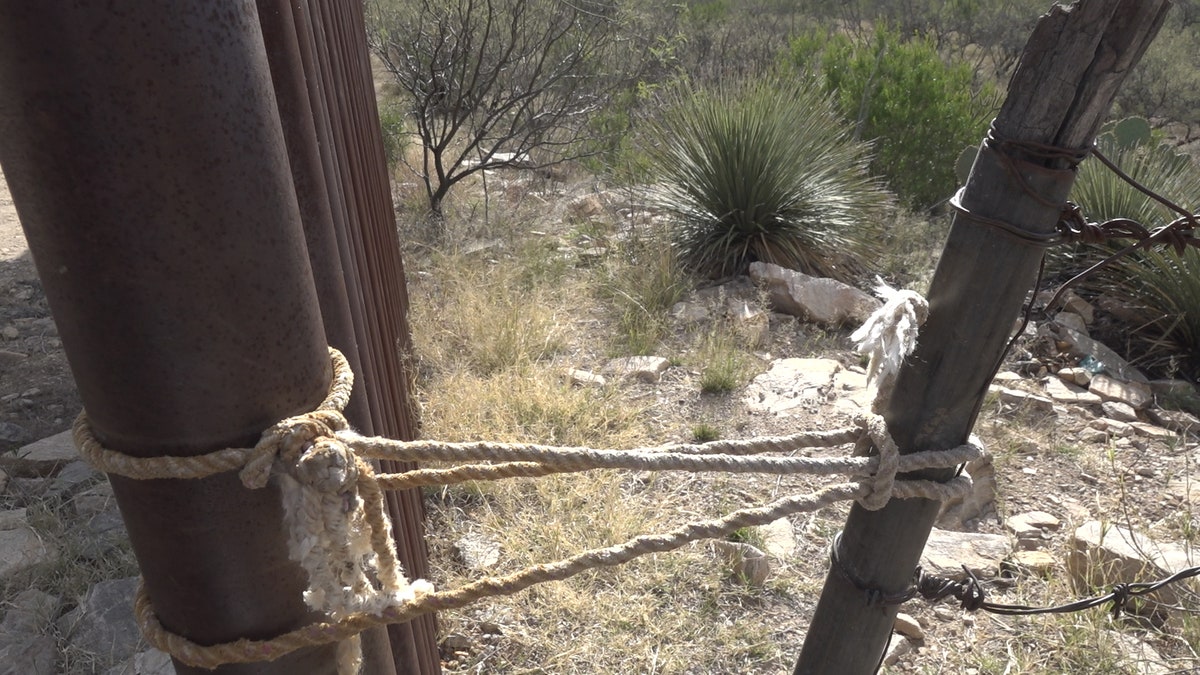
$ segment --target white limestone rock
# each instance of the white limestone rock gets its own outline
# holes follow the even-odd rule
[[[773,361],[766,372],[755,377],[747,387],[743,399],[750,411],[774,414],[785,414],[790,410],[802,407],[815,407],[828,402],[835,393],[834,378],[842,369],[841,364],[834,359],[786,358]]]
[[[666,358],[654,356],[631,356],[612,359],[606,364],[604,371],[613,374],[651,384],[659,382],[661,375],[669,368],[669,362]]]
[[[921,558],[920,564],[927,572],[940,576],[958,579],[964,578],[963,568],[964,564],[973,574],[982,579],[993,578],[999,573],[1001,562],[1009,555],[1011,548],[1007,537],[1003,535],[967,532],[954,532],[934,528],[931,533]]]
[[[778,311],[796,316],[809,321],[832,327],[839,327],[848,323],[862,323],[882,304],[879,300],[858,289],[833,279],[814,277],[769,263],[755,262],[750,264],[749,273],[753,280],[766,286],[772,307]]]

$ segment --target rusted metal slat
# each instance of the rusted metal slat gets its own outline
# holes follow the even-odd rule
[[[295,17],[323,159],[347,283],[349,304],[359,342],[363,376],[376,432],[397,438],[415,438],[416,421],[404,363],[411,345],[406,321],[407,299],[379,127],[369,69],[361,6],[353,2],[310,1],[296,4]],[[418,490],[388,496],[400,558],[411,577],[428,577],[424,538],[424,510]],[[439,673],[435,617],[428,616],[390,629],[399,672]],[[410,466],[388,463],[383,468],[388,471],[406,470]]]
[[[342,351],[356,373],[363,372],[348,296],[317,139],[315,123],[308,93],[291,4],[285,0],[258,0],[258,12],[289,157],[290,165],[318,297],[324,329],[329,343]],[[380,627],[363,633],[363,675],[396,675],[391,642],[386,628]],[[375,426],[370,411],[364,378],[357,377],[354,392],[345,411],[347,419],[357,428],[373,434]]]

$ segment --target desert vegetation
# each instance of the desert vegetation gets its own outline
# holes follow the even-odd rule
[[[870,291],[877,281],[925,292],[950,224],[946,201],[958,187],[961,153],[983,139],[1032,25],[1051,0],[744,0],[367,0],[368,35],[411,301],[412,363],[424,437],[627,448],[773,435],[842,426],[861,404],[864,359],[850,348],[851,325],[825,325],[779,310],[766,286],[746,276],[753,263],[770,263]],[[1081,401],[1086,379],[1118,367],[1069,352],[1067,324],[1036,313],[1006,362],[976,424],[990,457],[969,471],[995,492],[979,513],[945,522],[945,528],[1010,539],[1050,558],[1042,567],[1007,560],[986,579],[990,599],[1015,604],[1052,605],[1097,592],[1067,573],[1074,527],[1088,521],[1148,533],[1189,553],[1200,540],[1195,438],[1186,417],[1154,417],[1147,410],[1200,415],[1200,263],[1194,250],[1161,249],[1129,255],[1075,289],[1072,330],[1085,327],[1129,367],[1172,386],[1123,423],[1109,400],[1065,403],[1046,392],[1063,380]],[[828,568],[829,545],[849,511],[844,503],[771,527],[739,529],[727,542],[691,546],[440,615],[442,665],[447,673],[780,673],[792,670]],[[822,483],[806,478],[602,471],[425,490],[434,585],[451,587],[816,488]],[[885,673],[1195,673],[1200,667],[1200,601],[1188,587],[1173,604],[1115,617],[1101,610],[1045,617],[999,617],[915,602],[905,605],[924,637],[904,640]],[[1197,142],[1200,129],[1200,2],[1178,0],[1158,39],[1127,83],[1097,146],[1125,171],[1194,212],[1200,192]],[[36,480],[17,476],[0,498],[23,509],[58,559],[3,583],[5,605],[31,587],[79,597],[103,579],[132,576],[137,568],[127,542],[63,512],[114,514],[101,477],[91,473],[78,484],[31,495]],[[1129,216],[1153,229],[1179,216],[1088,159],[1072,196],[1090,221]],[[841,377],[790,393],[790,407],[771,409],[763,378],[788,358],[816,359]],[[1082,245],[1048,256],[1040,297],[1115,249]],[[70,647],[58,662],[69,673],[111,672],[104,656]],[[749,575],[733,544],[769,552],[766,580]],[[1011,517],[1042,511],[1055,515],[1029,533],[1012,526]],[[630,356],[653,360],[653,370],[630,377]]]
[[[375,42],[383,110],[400,111],[387,128],[396,139],[395,192],[410,276],[418,378],[426,436],[629,447],[781,433],[832,422],[826,407],[782,417],[748,413],[742,392],[779,357],[829,357],[854,370],[862,364],[849,349],[848,332],[773,313],[765,291],[742,277],[751,262],[768,262],[868,288],[880,274],[891,284],[925,290],[949,223],[944,201],[956,190],[955,162],[986,133],[1030,28],[1048,2],[789,2],[575,3],[571,44],[538,44],[538,57],[580,69],[569,80],[520,100],[520,114],[549,125],[509,139],[476,131],[492,114],[486,93],[437,109],[428,86],[439,77],[503,73],[502,54],[461,49],[489,26],[464,27],[454,60],[401,72],[396,41],[437,53],[411,22],[431,11],[432,3],[374,0]],[[784,672],[791,669],[824,575],[826,547],[846,514],[839,506],[793,524],[800,541],[763,585],[749,585],[730,562],[705,547],[695,547],[443,616],[443,651],[449,672],[646,673]],[[801,480],[600,473],[596,475],[450,488],[428,493],[431,545],[440,584],[451,585],[750,504],[812,486]],[[1193,541],[1192,516],[1163,515],[1160,496],[1136,494],[1129,467],[1146,443],[1084,443],[1090,414],[1078,408],[1057,416],[990,395],[978,428],[992,448],[998,480],[996,512],[971,528],[998,533],[1003,517],[1045,504],[1044,489],[1051,481],[1101,521],[1156,528],[1168,539]],[[924,607],[914,611],[934,635],[919,652],[888,667],[889,672],[1140,672],[1111,631],[1130,629],[1184,669],[1195,667],[1199,623],[1186,610],[1165,626],[1112,622],[1102,614],[1014,620],[936,615]],[[1099,147],[1136,177],[1196,208],[1195,105],[1186,110],[1195,54],[1180,55],[1179,42],[1196,38],[1195,3],[1182,2],[1123,95]],[[1151,377],[1196,381],[1196,252],[1155,251],[1129,257],[1077,291],[1089,301],[1108,294],[1130,313],[1099,312],[1098,335]],[[1073,197],[1093,221],[1127,214],[1154,228],[1175,217],[1089,162]],[[1083,592],[1054,568],[997,583],[1007,601],[1045,605]],[[520,10],[537,2],[456,0],[436,5],[442,16],[494,16],[498,26],[518,31]],[[657,355],[669,362],[657,383],[630,382],[607,370],[612,358]],[[1080,248],[1049,262],[1046,284],[1078,273],[1103,252]],[[1032,337],[1015,350],[1010,368],[1045,372]],[[1107,476],[1122,488],[1096,493],[1080,477]],[[1153,452],[1178,453],[1191,446],[1179,438]],[[763,545],[763,533],[754,529],[735,539]],[[429,211],[440,215],[437,236],[428,234]],[[480,565],[473,546],[499,553]],[[1187,469],[1170,468],[1160,478],[1186,479]],[[702,320],[686,316],[696,305],[705,307]]]

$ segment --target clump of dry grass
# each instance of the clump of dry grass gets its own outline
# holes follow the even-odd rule
[[[472,256],[437,255],[429,275],[435,280],[431,288],[415,287],[418,302],[414,302],[413,317],[415,350],[423,364],[443,373],[465,370],[483,376],[544,361],[562,349],[566,343],[569,327],[560,311],[565,301],[563,290],[521,280],[522,269],[510,261],[488,262]]]
[[[579,337],[567,318],[589,313],[591,301],[624,297],[626,310],[665,325],[665,315],[685,287],[674,261],[652,246],[638,246],[636,258],[621,258],[632,249],[622,246],[604,265],[583,270],[559,267],[554,248],[519,239],[505,240],[503,250],[486,262],[475,256],[436,254],[413,288],[412,323],[420,367],[424,436],[449,440],[483,439],[624,448],[657,444],[647,419],[647,402],[632,398],[619,384],[596,388],[573,387],[561,375],[573,358],[567,345]],[[747,589],[705,545],[696,544],[674,553],[650,556],[619,568],[596,571],[441,616],[443,632],[465,637],[473,646],[451,662],[450,672],[498,672],[591,673],[772,672],[789,660],[772,637],[771,608],[792,603],[790,582],[773,580],[766,589]],[[586,474],[459,485],[429,491],[431,561],[437,586],[454,587],[488,574],[500,574],[676,527],[689,520],[716,516],[744,504],[727,496],[730,478],[595,471]],[[502,556],[488,570],[468,569],[455,543],[469,536],[494,542]],[[608,287],[591,294],[586,285],[598,278]],[[665,328],[651,339],[660,345]],[[697,654],[696,645],[706,645],[707,654]]]

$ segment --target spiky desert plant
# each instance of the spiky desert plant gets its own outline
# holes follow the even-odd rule
[[[1200,252],[1191,247],[1181,253],[1169,249],[1139,250],[1119,260],[1085,283],[1091,291],[1112,296],[1130,309],[1129,356],[1162,374],[1179,374],[1200,382]],[[1096,147],[1132,178],[1193,212],[1200,206],[1200,168],[1194,160],[1153,139],[1148,133],[1137,137],[1121,135],[1119,125],[1098,138]],[[1120,217],[1132,218],[1153,231],[1180,215],[1131,186],[1098,162],[1090,159],[1082,168],[1072,195],[1090,220],[1099,221]],[[1072,266],[1078,270],[1110,254],[1127,240],[1083,249]]]
[[[869,146],[850,140],[849,129],[818,86],[805,79],[768,78],[750,82],[728,83],[703,91],[681,84],[667,93],[665,111],[653,124],[653,135],[659,143],[650,151],[660,180],[657,204],[676,216],[675,243],[684,262],[695,271],[715,277],[743,272],[752,261],[764,261],[816,275],[845,279],[865,269],[879,255],[880,207],[887,202],[885,190],[867,172]]]

